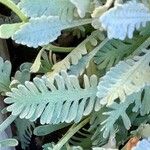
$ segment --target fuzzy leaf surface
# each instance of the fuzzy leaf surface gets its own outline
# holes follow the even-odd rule
[[[127,59],[129,60],[119,62],[116,66],[111,68],[102,79],[99,83],[98,88],[97,96],[100,98],[100,103],[103,104],[111,105],[114,101],[115,99],[119,98],[122,102],[126,100],[127,95],[131,95],[132,93],[140,91],[145,85],[149,85],[150,83],[150,51],[145,49],[143,51],[143,55],[141,56],[136,56],[132,59]]]
[[[120,4],[119,6],[119,4],[112,8],[101,16],[99,19],[99,20],[101,23],[103,28],[107,30],[108,36],[109,39],[114,38],[123,40],[127,37],[131,38],[133,37],[133,33],[135,29],[139,29],[141,25],[144,26],[146,25],[146,22],[150,21],[150,12],[149,10],[144,4],[136,2],[137,1],[132,1],[122,5]]]
[[[30,121],[34,121],[40,118],[40,123],[43,124],[57,124],[61,122],[65,122],[69,123],[73,121],[78,122],[80,121],[82,117],[87,115],[93,110],[96,100],[97,102],[96,93],[97,81],[97,77],[94,75],[89,78],[85,75],[84,78],[84,82],[85,88],[82,88],[79,83],[79,81],[77,77],[72,75],[68,75],[64,72],[63,71],[61,75],[57,74],[56,74],[54,79],[49,80],[51,79],[44,78],[42,79],[35,77],[32,83],[28,81],[24,83],[26,84],[24,85],[19,84],[17,88],[12,88],[12,91],[7,93],[8,97],[4,100],[7,104],[11,104],[7,107],[7,111],[12,112],[13,116],[19,115],[21,119],[22,118],[29,119]]]

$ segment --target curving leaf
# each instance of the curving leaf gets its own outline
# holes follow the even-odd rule
[[[48,79],[44,78],[42,79],[38,78],[34,78],[33,82],[28,82],[30,81],[25,82],[25,85],[19,85],[18,88],[12,88],[12,91],[7,93],[8,97],[4,100],[6,104],[10,104],[7,108],[7,112],[12,112],[12,115],[15,116],[19,115],[21,119],[22,118],[29,119],[30,121],[34,121],[40,118],[41,125],[42,124],[49,124],[49,123],[53,124],[57,124],[61,122],[66,122],[68,123],[73,121],[78,122],[80,121],[82,117],[87,115],[92,111],[96,101],[97,100],[96,95],[97,77],[94,75],[89,78],[88,78],[85,74],[84,79],[85,88],[81,88],[77,77],[72,75],[68,75],[64,72],[62,71],[61,75],[57,74],[56,74],[54,79]],[[5,123],[5,122],[1,125],[2,128]],[[10,118],[11,120],[11,115]]]
[[[120,98],[120,101],[124,101],[128,95],[132,94],[132,93],[140,91],[145,85],[150,84],[150,63],[150,50],[146,50],[145,48],[141,54],[142,55],[137,56],[132,59],[129,59],[125,61],[122,61],[114,67],[108,72],[106,74],[99,83],[98,88],[97,96],[100,98],[100,103],[103,104],[111,105],[114,101],[115,99]]]
[[[81,58],[76,65],[71,65],[69,69],[68,73],[71,74],[79,76],[80,75],[84,72],[85,68],[86,68],[90,65],[89,64],[94,56],[95,56],[98,51],[102,51],[101,50],[105,45],[108,41],[107,37],[105,40],[104,40],[98,45],[90,52]]]
[[[40,18],[29,19],[31,20],[20,27],[22,28],[16,32],[12,37],[13,40],[15,40],[15,42],[21,44],[26,45],[30,47],[35,47],[35,48],[41,45],[45,45],[49,43],[50,42],[54,41],[61,33],[62,27],[63,29],[64,24],[61,22],[60,21],[58,17],[51,17],[53,16],[47,17],[44,16]]]
[[[99,19],[99,20],[101,23],[103,28],[107,30],[108,36],[108,38],[115,38],[123,40],[127,37],[131,38],[133,37],[133,33],[135,29],[139,29],[141,25],[144,26],[146,25],[146,22],[150,21],[150,12],[149,10],[144,4],[136,2],[137,1],[132,1],[122,5],[120,4],[119,4],[112,8],[101,16]]]
[[[53,61],[54,55],[53,55],[51,50],[47,55],[47,52],[43,50],[45,50],[45,45],[39,52],[30,69],[30,72],[35,73],[45,73],[50,72],[53,65]]]
[[[48,43],[52,42],[57,39],[57,37],[61,34],[61,30],[77,26],[84,24],[88,24],[90,21],[89,19],[79,20],[74,21],[70,22],[62,20],[60,20],[58,16],[53,16],[45,17],[47,16],[43,16],[39,18],[32,18],[26,23],[22,25],[20,30],[19,30],[13,34],[12,39],[15,40],[16,43],[25,45],[36,48],[39,46],[43,46],[48,44]]]
[[[43,47],[39,52],[35,60],[34,61],[34,62],[31,67],[30,69],[30,73],[31,72],[35,73],[39,71],[41,64],[41,60],[42,54],[44,50]]]
[[[93,32],[92,32],[90,36],[88,37],[74,49],[61,61],[55,64],[52,69],[54,70],[45,75],[51,78],[55,75],[55,73],[61,72],[61,70],[67,70],[71,69],[70,72],[76,75],[76,74],[80,74],[87,65],[88,67],[88,63],[94,55],[96,53],[93,53],[98,51],[100,47],[102,47],[105,42],[107,42],[108,41],[103,39],[105,39],[104,35],[99,31],[98,30]],[[95,51],[89,54],[90,48],[95,49]],[[76,71],[76,69],[78,66],[79,68]],[[102,40],[104,40],[105,41],[103,43]],[[84,61],[85,59],[85,63]],[[80,65],[81,63],[81,67]]]

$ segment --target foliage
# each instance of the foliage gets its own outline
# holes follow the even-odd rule
[[[126,36],[130,38],[134,37],[133,36],[133,31],[136,29],[134,28],[139,29],[140,25],[145,26],[145,25],[147,21],[150,21],[150,16],[148,8],[144,6],[145,5],[141,3],[137,3],[136,1],[132,1],[120,6],[119,4],[112,8],[101,16],[100,18],[100,22],[102,22],[102,28],[103,26],[106,30],[107,29],[109,39],[110,38],[117,38],[123,40],[124,40]],[[120,28],[121,27],[122,25],[122,28]],[[119,31],[119,27],[120,29]],[[126,13],[127,12],[129,13]]]
[[[0,142],[0,146],[1,148],[9,146],[9,147],[13,147],[17,145],[18,145],[18,141],[14,139],[8,139],[4,140],[1,140]]]
[[[15,123],[17,127],[17,133],[18,139],[21,143],[22,150],[23,149],[25,149],[30,143],[31,138],[32,134],[32,128],[34,128],[34,123],[29,121],[29,120],[17,118],[15,121]]]
[[[150,55],[149,56],[150,52],[149,50],[142,50],[143,54],[142,56],[137,56],[132,58],[134,59],[129,59],[125,61],[120,61],[114,68],[113,66],[102,79],[103,80],[99,82],[97,95],[100,99],[100,102],[103,104],[111,105],[115,99],[120,98],[121,101],[125,101],[125,99],[127,95],[131,95],[133,92],[137,92],[142,88],[148,84],[149,84],[150,81],[149,80],[150,72],[149,67],[150,59],[149,61]]]
[[[1,57],[0,60],[0,78],[1,76],[0,81],[0,90],[1,94],[3,92],[5,92],[9,90],[10,79],[11,69],[11,63],[8,61],[4,61]]]
[[[7,139],[0,141],[0,147],[15,147],[20,142],[22,149],[28,148],[33,135],[42,137],[41,139],[54,133],[59,133],[60,137],[54,138],[46,144],[42,140],[43,150],[78,150],[117,149],[124,146],[132,136],[136,136],[140,139],[135,149],[146,149],[149,145],[150,105],[149,96],[150,98],[150,32],[150,1],[136,0],[52,0],[38,0],[34,1],[30,0],[0,0],[1,3],[12,10],[10,18],[2,15],[0,29],[0,38],[5,39],[10,39],[16,43],[24,45],[25,49],[30,50],[28,47],[32,47],[38,53],[36,58],[20,65],[19,70],[12,69],[13,63],[0,57],[0,92],[4,99],[5,107],[1,113],[9,113],[9,117],[4,120],[0,126],[0,133],[4,131],[12,122],[15,122],[16,130],[16,137]],[[65,47],[60,41],[62,40],[64,44],[67,40],[69,44]],[[74,39],[70,46],[70,39]]]
[[[74,120],[75,122],[79,122],[83,116],[87,115],[93,110],[94,104],[96,100],[97,77],[94,75],[90,77],[90,80],[85,74],[84,79],[84,83],[85,87],[84,89],[80,87],[78,79],[74,76],[72,75],[68,76],[64,71],[60,74],[62,75],[56,74],[54,79],[51,80],[43,78],[43,79],[38,78],[34,78],[33,82],[25,82],[25,86],[20,84],[17,88],[12,88],[12,92],[7,92],[6,94],[8,97],[4,100],[6,104],[11,104],[11,105],[7,107],[7,111],[12,113],[13,116],[18,116],[19,114],[20,118],[23,118],[30,119],[30,121],[34,121],[38,119],[40,116],[40,120],[41,124],[48,124],[52,123],[53,124],[57,124],[61,122],[65,122],[69,123]]]

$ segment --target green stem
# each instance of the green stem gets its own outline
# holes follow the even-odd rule
[[[134,57],[132,56],[139,55],[140,52],[141,54],[142,49],[146,49],[149,45],[150,41],[150,37],[148,36],[147,36],[145,41],[132,53],[128,58],[127,56],[127,59],[132,58]]]
[[[0,133],[3,132],[14,120],[19,116],[16,116],[10,115],[5,121],[4,120],[0,126]]]
[[[19,16],[19,17],[23,22],[27,22],[28,18],[24,15],[17,5],[10,0],[0,0],[0,4],[1,3],[9,8]]]
[[[90,24],[92,23],[92,19],[90,18],[88,19],[80,19],[69,23],[71,24],[67,24],[69,25],[65,28],[67,29],[70,28],[74,28],[75,27],[84,25],[89,24]]]
[[[60,141],[54,146],[53,150],[60,150],[63,146],[64,145],[65,145],[70,138],[78,131],[85,125],[89,122],[90,118],[89,116],[88,118],[87,118],[77,125],[73,125],[69,130],[63,137],[64,138],[60,139]]]
[[[62,53],[66,52],[65,53],[71,52],[74,48],[75,47],[61,47],[50,44],[49,44],[43,48],[45,48],[45,50],[50,50],[54,52],[58,52]]]

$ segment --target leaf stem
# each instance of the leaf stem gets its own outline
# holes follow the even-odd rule
[[[127,57],[127,59],[132,58],[133,58],[133,56],[139,55],[143,49],[146,49],[149,45],[150,41],[150,37],[148,36],[146,36],[146,38],[144,42],[140,45],[138,47],[131,55]]]
[[[50,50],[54,52],[65,53],[63,52],[67,53],[70,52],[75,48],[73,47],[61,47],[50,44],[49,44],[44,47],[45,49],[46,50]]]
[[[0,133],[3,132],[14,120],[19,116],[15,116],[11,115],[4,121],[2,122],[4,123],[0,124]]]
[[[1,3],[9,8],[18,15],[20,19],[24,22],[27,22],[28,20],[28,19],[22,12],[17,5],[10,0],[0,0],[0,4]]]
[[[65,145],[70,138],[78,131],[85,125],[89,122],[90,118],[91,117],[89,117],[85,119],[77,125],[74,124],[63,137],[64,138],[60,139],[60,141],[54,146],[53,150],[60,150],[63,146],[64,145]]]
[[[75,27],[84,25],[89,24],[93,23],[92,22],[92,18],[88,18],[90,19],[82,19],[76,20],[72,22],[71,21],[69,25],[68,23],[68,27],[67,25],[66,29],[70,28],[74,28]]]

